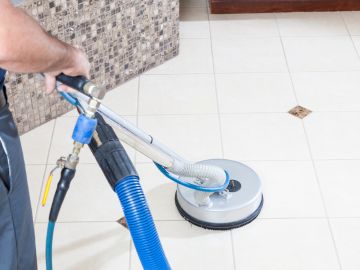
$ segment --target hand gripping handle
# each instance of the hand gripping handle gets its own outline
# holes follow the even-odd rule
[[[57,76],[56,75],[56,80],[61,83],[70,87],[76,90],[86,94],[84,88],[85,85],[91,81],[84,76],[76,76],[74,77],[66,75],[62,73]]]

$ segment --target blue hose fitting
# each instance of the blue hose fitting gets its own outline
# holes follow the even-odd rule
[[[171,269],[165,255],[158,236],[153,219],[147,204],[142,188],[141,188],[138,176],[127,176],[117,183],[115,187],[115,190],[120,200],[131,235],[140,260],[144,269],[147,270],[167,270]]]
[[[73,140],[78,142],[82,144],[89,144],[97,125],[97,119],[89,118],[82,114],[80,114],[77,120],[72,136]]]

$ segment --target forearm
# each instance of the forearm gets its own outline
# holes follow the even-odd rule
[[[23,73],[42,72],[52,72],[69,68],[73,64],[72,53],[73,48],[51,36],[44,31],[37,22],[20,9],[14,7],[5,0],[0,0],[0,67],[10,71]]]

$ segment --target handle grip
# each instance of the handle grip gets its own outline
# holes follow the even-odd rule
[[[84,93],[84,86],[91,80],[89,80],[84,76],[76,76],[74,77],[66,75],[62,73],[57,76],[56,75],[56,80],[61,83],[81,92]]]

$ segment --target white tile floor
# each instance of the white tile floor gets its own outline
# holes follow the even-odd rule
[[[197,228],[184,221],[175,209],[173,197],[176,186],[162,177],[145,157],[130,150],[130,155],[135,161],[166,252],[174,269],[279,270],[360,270],[360,70],[360,12],[222,15],[208,15],[206,0],[182,0],[181,5],[181,49],[180,56],[111,92],[104,101],[112,108],[154,135],[190,160],[222,157],[243,161],[258,172],[264,183],[265,205],[260,217],[250,225],[233,231],[215,232]],[[108,186],[89,151],[83,153],[78,174],[64,204],[55,236],[54,262],[57,269],[141,269],[128,232],[114,221],[123,215],[115,195]],[[44,250],[45,224],[49,207],[41,208],[39,201],[44,179],[58,157],[67,153],[71,146],[70,134],[74,121],[74,113],[70,113],[22,136],[35,221],[40,269],[44,269]],[[286,113],[298,104],[308,108],[314,112],[302,121]]]

